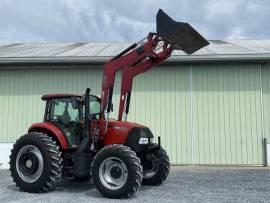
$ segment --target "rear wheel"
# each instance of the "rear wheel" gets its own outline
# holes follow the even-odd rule
[[[105,147],[97,153],[94,159],[92,166],[92,174],[93,180],[98,190],[103,196],[111,198],[129,198],[137,191],[141,184],[142,178],[142,168],[140,164],[140,159],[137,157],[135,152],[128,147],[121,145],[111,145]]]
[[[144,175],[142,183],[144,185],[161,185],[166,179],[169,173],[170,167],[169,157],[168,156],[166,152],[163,148],[161,148],[149,154],[147,154],[149,160],[144,162],[143,165],[144,169],[143,173]]]
[[[10,169],[13,180],[20,189],[27,192],[47,192],[53,189],[56,182],[61,177],[63,160],[61,156],[61,152],[59,150],[59,146],[57,146],[56,142],[52,140],[52,138],[45,134],[41,133],[34,132],[25,135],[18,139],[14,145],[12,149],[10,159]]]

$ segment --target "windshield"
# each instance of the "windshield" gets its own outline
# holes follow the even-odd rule
[[[93,118],[99,119],[100,115],[99,116],[100,110],[100,99],[98,97],[91,95],[89,95],[89,104],[90,112],[90,116]],[[84,119],[85,115],[85,105],[83,105],[83,114],[82,116]]]

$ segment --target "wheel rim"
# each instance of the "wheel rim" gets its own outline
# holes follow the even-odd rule
[[[116,157],[110,157],[102,161],[100,168],[99,169],[99,176],[102,184],[107,188],[111,190],[116,190],[124,186],[127,180],[128,175],[128,171],[126,166],[124,162],[120,159]]]
[[[25,146],[19,150],[16,160],[16,169],[20,178],[24,181],[28,183],[32,183],[39,179],[42,173],[44,163],[42,155],[40,151],[36,146],[31,145],[27,145]]]

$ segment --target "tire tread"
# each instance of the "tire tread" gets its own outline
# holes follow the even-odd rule
[[[54,187],[57,182],[61,177],[62,171],[63,165],[62,167],[63,159],[61,156],[61,152],[59,151],[59,147],[56,143],[51,137],[46,134],[41,133],[37,132],[31,132],[19,138],[13,146],[13,149],[11,150],[10,161],[10,168],[11,176],[17,187],[24,191],[29,192],[35,193],[48,192],[54,189]],[[45,176],[45,181],[42,181],[38,186],[32,187],[28,185],[27,188],[25,184],[22,180],[21,181],[17,174],[16,169],[16,152],[20,151],[17,149],[21,144],[27,140],[32,140],[32,141],[40,144],[46,152],[48,156],[49,157],[43,157],[44,161],[48,161],[50,162],[49,167],[49,173],[46,178]],[[41,180],[39,178],[35,183]]]
[[[157,172],[153,177],[149,178],[144,178],[142,182],[142,185],[151,185],[149,186],[155,185],[157,186],[162,184],[167,178],[170,170],[170,163],[169,158],[166,152],[163,148],[160,148],[160,149],[156,151],[156,155],[158,155],[160,159],[160,163],[159,168]]]
[[[110,145],[105,147],[97,153],[92,164],[92,174],[99,174],[97,173],[98,169],[98,165],[97,162],[98,162],[102,161],[98,159],[103,156],[100,155],[107,154],[117,153],[121,154],[121,156],[125,157],[126,163],[129,167],[129,171],[131,171],[133,180],[131,184],[127,190],[121,194],[109,194],[104,190],[102,188],[98,182],[99,182],[97,176],[93,175],[93,180],[98,190],[103,196],[111,198],[129,198],[133,195],[134,195],[141,185],[142,179],[143,177],[142,172],[143,170],[139,159],[134,151],[133,151],[128,147],[123,145],[113,144],[115,145]]]

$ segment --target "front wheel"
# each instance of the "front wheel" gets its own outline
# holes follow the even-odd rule
[[[128,147],[121,145],[109,145],[100,150],[95,157],[92,166],[92,173],[93,181],[96,187],[101,194],[106,197],[113,198],[129,198],[137,191],[141,184],[142,178],[142,168],[140,164],[140,159],[137,157],[135,152]]]
[[[168,156],[166,152],[163,148],[161,148],[159,149],[146,155],[147,157],[148,155],[147,160],[144,160],[143,165],[144,171],[143,173],[144,175],[142,183],[144,185],[160,185],[166,180],[169,173],[170,167],[169,157]]]

